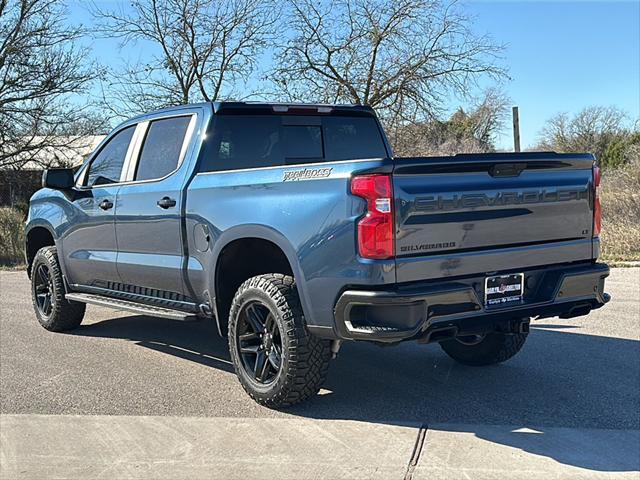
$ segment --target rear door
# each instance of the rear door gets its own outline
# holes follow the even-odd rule
[[[106,288],[110,282],[119,282],[116,264],[117,250],[115,227],[116,200],[123,176],[124,166],[131,147],[136,124],[125,127],[114,133],[93,156],[78,178],[78,191],[71,202],[75,214],[70,215],[73,225],[67,229],[61,242],[69,283],[76,285]]]
[[[182,192],[189,171],[184,162],[196,123],[198,114],[192,109],[180,113],[151,117],[141,124],[143,129],[135,155],[128,167],[127,177],[130,181],[123,185],[117,195],[116,234],[118,246],[118,273],[126,290],[141,294],[174,298],[173,294],[183,294],[182,262],[183,250],[181,226]]]

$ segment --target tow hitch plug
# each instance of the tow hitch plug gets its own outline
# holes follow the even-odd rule
[[[518,334],[523,333],[529,333],[530,329],[530,319],[523,320],[515,320],[510,323],[510,330],[509,328],[510,333]]]

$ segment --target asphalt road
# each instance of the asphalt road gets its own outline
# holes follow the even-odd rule
[[[481,368],[464,367],[453,362],[435,345],[423,346],[412,343],[383,348],[363,343],[346,343],[333,363],[324,389],[313,400],[282,413],[261,407],[247,397],[233,374],[225,340],[218,338],[213,324],[207,322],[187,323],[133,315],[89,305],[82,327],[65,335],[47,332],[38,325],[32,311],[28,281],[24,272],[0,272],[0,395],[1,431],[29,416],[44,421],[37,415],[131,416],[183,418],[200,417],[219,430],[217,421],[283,418],[282,425],[334,425],[337,420],[369,430],[353,430],[350,435],[372,435],[387,428],[412,428],[406,456],[411,456],[415,441],[426,449],[409,473],[417,475],[422,467],[443,473],[435,460],[446,445],[475,446],[475,453],[485,450],[502,459],[501,448],[510,448],[588,472],[636,473],[640,460],[640,313],[640,268],[614,269],[605,289],[613,295],[612,303],[588,316],[567,320],[547,319],[532,323],[532,333],[520,354],[503,365]],[[626,449],[624,456],[598,459],[574,451],[587,436],[594,442],[613,442]],[[523,427],[525,433],[548,432],[545,441],[532,441],[530,435],[504,435]],[[2,437],[7,449],[14,437]]]

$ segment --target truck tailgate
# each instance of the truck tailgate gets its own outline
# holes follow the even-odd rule
[[[460,155],[452,157],[397,158],[393,174],[396,230],[397,281],[403,282],[429,278],[429,269],[437,269],[443,276],[512,269],[537,264],[552,263],[559,258],[573,261],[592,258],[591,242],[593,223],[592,175],[593,155],[583,154],[525,153],[517,154]],[[462,259],[485,254],[495,260],[487,262],[474,261],[462,266]],[[562,254],[545,258],[545,247],[564,249]],[[518,253],[506,262],[500,260],[500,251]],[[438,261],[421,270],[420,261]]]

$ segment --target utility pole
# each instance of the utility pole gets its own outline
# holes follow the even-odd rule
[[[517,106],[512,107],[513,124],[514,152],[521,152],[520,141],[519,117],[519,111]]]

